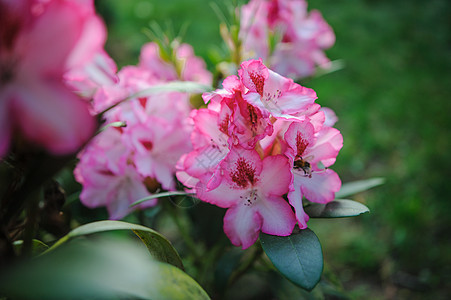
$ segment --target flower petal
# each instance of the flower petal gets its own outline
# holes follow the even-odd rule
[[[231,241],[235,246],[242,246],[242,249],[246,249],[255,243],[258,237],[263,221],[261,217],[253,208],[246,206],[242,204],[238,204],[228,209],[224,217],[224,231]]]
[[[314,132],[314,128],[312,124],[307,120],[300,122],[293,122],[289,127],[284,136],[285,140],[290,147],[290,151],[287,152],[288,155],[295,157],[303,157],[305,152],[309,146],[311,147],[315,141]]]
[[[239,202],[241,196],[246,193],[246,190],[235,189],[223,179],[222,182],[214,189],[207,189],[206,185],[201,182],[197,183],[196,190],[198,198],[206,202],[225,208],[231,207]]]
[[[198,149],[189,153],[186,157],[184,163],[184,170],[189,174],[196,177],[200,177],[203,173],[213,172],[218,165],[225,156],[227,152],[223,151],[220,149],[211,145],[203,148]]]
[[[245,87],[249,89],[252,92],[256,92],[262,96],[264,90],[265,82],[269,76],[269,71],[267,67],[263,63],[261,59],[257,60],[252,59],[241,63],[241,68],[238,72],[241,80]]]
[[[50,84],[46,82],[31,81],[22,85],[16,84],[14,88],[16,95],[12,104],[13,117],[17,124],[30,141],[35,142],[42,145],[54,154],[68,154],[76,151],[90,138],[94,131],[95,127],[95,120],[89,113],[87,104],[77,97],[61,84],[56,82]]]
[[[2,107],[0,109],[0,159],[5,155],[9,148],[11,137],[11,120],[10,120],[8,104],[9,102],[7,98],[6,98],[2,95],[0,95],[0,102]],[[3,90],[2,93],[4,92]]]
[[[259,201],[257,205],[258,212],[261,216],[263,220],[262,228],[261,231],[268,234],[282,236],[287,236],[291,234],[296,223],[296,219],[289,205],[282,197],[272,196],[270,197],[263,200],[265,201]]]
[[[271,103],[273,107],[270,111],[275,117],[287,115],[296,114],[303,110],[307,109],[308,106],[313,104],[317,98],[316,93],[311,89],[301,86],[297,85],[289,90],[284,92],[277,98],[273,100],[268,102],[268,104]]]
[[[304,211],[303,206],[303,202],[302,200],[303,196],[301,192],[300,185],[296,184],[297,185],[293,185],[293,189],[288,193],[288,198],[291,205],[295,210],[296,221],[297,220],[298,221],[298,225],[300,229],[304,229],[307,228],[307,223],[309,219],[309,217]]]
[[[85,19],[77,4],[68,1],[52,1],[47,5],[43,14],[38,17],[29,31],[23,32],[20,36],[15,49],[17,53],[21,58],[22,72],[28,72],[32,70],[47,74],[62,74],[66,69],[66,62],[82,34]]]
[[[306,155],[311,155],[315,158],[310,162],[315,163],[321,161],[325,167],[329,167],[334,163],[339,152],[343,145],[343,138],[339,130],[329,127],[323,127],[319,133],[318,133],[316,142],[311,148],[306,151]]]
[[[142,182],[141,178],[135,176],[128,173],[119,183],[115,188],[109,199],[107,206],[110,218],[114,220],[123,218],[133,210],[129,205],[136,201],[145,197],[150,196],[150,194]],[[157,202],[155,198],[153,201],[149,201],[146,206],[154,206]]]
[[[261,191],[264,196],[274,195],[281,196],[289,191],[289,186],[292,180],[291,167],[286,157],[282,155],[277,155],[275,156],[270,156],[266,157],[263,161],[263,166],[262,171],[260,176],[260,180],[258,184]]]
[[[336,192],[338,192],[341,186],[341,181],[338,175],[332,169],[326,169],[321,171],[315,172],[312,173],[312,177],[305,176],[302,171],[294,172],[294,180],[293,184],[296,190],[300,190],[301,194],[307,198],[310,201],[318,203],[327,203],[333,200]]]

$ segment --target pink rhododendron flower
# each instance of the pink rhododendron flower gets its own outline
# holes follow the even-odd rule
[[[177,178],[188,189],[196,193],[200,200],[228,209],[224,219],[224,230],[233,244],[245,248],[251,246],[257,238],[260,231],[265,233],[284,236],[290,234],[296,222],[304,229],[308,218],[303,209],[303,197],[314,202],[325,203],[334,199],[334,193],[340,189],[341,182],[337,174],[328,168],[334,163],[343,142],[340,132],[327,125],[333,125],[335,115],[329,110],[323,110],[319,104],[315,103],[316,93],[270,70],[259,59],[242,62],[239,76],[228,76],[223,83],[223,88],[209,93],[204,93],[203,98],[208,107],[191,112],[191,120],[195,127],[191,135],[193,150],[182,156],[177,165]],[[329,119],[326,125],[326,113]]]
[[[77,151],[93,133],[96,125],[88,110],[87,104],[82,101],[65,86],[63,78],[65,73],[89,60],[91,51],[102,46],[93,39],[96,33],[104,34],[103,27],[99,27],[100,19],[95,15],[92,1],[27,1],[23,0],[11,1],[0,0],[0,151],[0,156],[4,155],[8,149],[14,134],[20,134],[28,141],[44,147],[51,153],[61,155]]]
[[[241,8],[241,21],[240,37],[243,42],[243,57],[248,58],[262,58],[265,63],[277,73],[294,78],[300,78],[312,75],[317,65],[323,68],[328,68],[330,63],[323,51],[331,47],[335,41],[335,36],[332,29],[325,21],[320,12],[314,10],[307,14],[307,3],[303,0],[252,0]]]
[[[258,153],[254,150],[248,150],[235,146],[221,163],[222,180],[218,187],[212,190],[208,190],[198,187],[198,197],[205,201],[228,209],[224,219],[224,230],[234,245],[239,246],[245,249],[252,245],[257,239],[260,231],[270,234],[284,236],[291,234],[296,222],[290,206],[281,196],[288,192],[288,187],[291,181],[291,175],[287,158],[281,155],[266,157],[262,162]]]

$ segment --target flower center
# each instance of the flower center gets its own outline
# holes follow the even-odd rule
[[[297,153],[296,158],[301,158],[302,160],[302,156],[305,150],[309,143],[302,137],[301,133],[298,133],[296,137],[296,139]]]
[[[240,157],[237,161],[235,165],[236,165],[236,169],[230,174],[231,176],[232,181],[237,184],[240,188],[246,188],[249,184],[254,185],[256,181],[255,174],[255,167],[254,167],[242,157]]]

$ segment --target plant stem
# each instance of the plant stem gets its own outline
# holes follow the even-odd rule
[[[201,255],[197,246],[195,242],[192,238],[188,231],[186,230],[186,226],[182,226],[184,225],[180,222],[180,219],[175,208],[171,203],[167,202],[162,202],[167,204],[165,206],[167,211],[168,211],[170,216],[176,225],[180,233],[183,240],[191,253],[195,256],[196,260],[201,257]]]
[[[258,258],[260,257],[263,252],[263,250],[260,244],[261,243],[256,243],[254,247],[255,250],[252,253],[248,258],[230,277],[227,284],[229,287],[233,285],[236,281],[250,269]]]
[[[206,256],[202,260],[202,266],[199,275],[198,280],[202,287],[207,287],[207,280],[214,278],[210,275],[214,272],[215,263],[224,251],[225,249],[225,242],[228,240],[223,235],[216,243],[212,249],[207,252]]]
[[[42,198],[42,189],[38,189],[31,193],[28,199],[26,207],[27,213],[27,219],[24,231],[23,238],[23,245],[21,251],[21,256],[25,257],[29,257],[32,252],[32,241],[34,237],[37,227],[38,216],[39,206],[39,202]]]

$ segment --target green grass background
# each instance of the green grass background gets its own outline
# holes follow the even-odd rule
[[[445,0],[418,1],[358,0],[318,0],[309,2],[309,9],[319,9],[336,33],[336,45],[327,52],[328,58],[345,60],[345,69],[302,83],[318,92],[318,102],[335,110],[340,119],[336,126],[344,135],[344,146],[334,167],[344,182],[378,176],[387,178],[385,185],[352,197],[370,207],[372,213],[353,219],[327,220],[312,220],[309,225],[318,235],[322,243],[327,266],[338,278],[351,298],[384,299],[446,299],[451,296],[450,284],[451,278],[451,134],[451,4]],[[107,50],[120,66],[137,63],[140,47],[149,40],[141,31],[153,20],[165,28],[179,29],[186,21],[190,25],[184,40],[194,46],[196,54],[204,57],[211,68],[211,63],[208,59],[211,51],[222,47],[218,19],[209,5],[209,0],[184,1],[180,0],[152,1],[137,0],[119,1],[96,1],[99,13],[105,18],[109,32]]]

